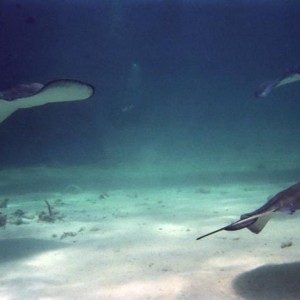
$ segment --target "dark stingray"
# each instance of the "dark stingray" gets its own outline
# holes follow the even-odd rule
[[[300,183],[297,183],[282,191],[277,194],[268,201],[262,206],[256,210],[252,212],[241,215],[240,220],[237,221],[231,224],[201,236],[196,239],[199,240],[203,238],[216,233],[223,230],[230,231],[241,230],[239,229],[247,228],[251,231],[257,234],[261,231],[272,216],[276,212],[282,212],[290,214],[293,214],[296,210],[300,209]]]
[[[255,92],[255,96],[258,97],[266,97],[276,88],[283,85],[294,82],[299,81],[300,81],[300,67],[296,67],[277,79],[268,81],[263,83],[259,86]]]

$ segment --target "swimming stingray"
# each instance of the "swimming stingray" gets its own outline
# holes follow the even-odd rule
[[[291,70],[282,76],[274,80],[269,81],[265,82],[259,86],[255,92],[255,96],[260,97],[265,97],[269,95],[274,89],[280,86],[290,83],[298,81],[300,81],[300,67],[298,67]]]
[[[48,103],[72,101],[84,100],[90,98],[94,93],[94,87],[89,84],[76,80],[62,79],[51,81],[44,85],[39,83],[21,84],[11,89],[0,92],[0,123],[6,119],[17,110],[27,108],[44,105]]]
[[[247,228],[251,231],[257,234],[261,231],[272,216],[276,212],[282,212],[290,214],[293,214],[296,210],[300,209],[300,182],[280,192],[266,202],[263,206],[252,212],[241,215],[240,220],[221,228],[199,237],[196,239],[198,240],[223,230],[230,231],[241,230],[239,229]]]

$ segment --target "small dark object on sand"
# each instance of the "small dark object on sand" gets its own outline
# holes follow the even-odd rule
[[[64,232],[60,237],[60,239],[63,239],[69,237],[74,237],[78,234],[75,232]]]
[[[45,202],[47,206],[49,215],[51,218],[53,216],[53,212],[49,203],[46,199]]]
[[[281,244],[281,248],[291,247],[293,245],[292,241],[288,241],[286,242],[282,242]]]
[[[7,204],[9,200],[10,199],[7,198],[0,200],[0,208],[6,208],[7,206]]]
[[[4,214],[0,212],[0,227],[5,227],[5,226],[7,222],[7,215]]]
[[[62,215],[60,215],[60,213],[56,211],[54,211],[47,200],[45,200],[46,205],[47,207],[48,213],[44,211],[40,212],[38,216],[41,221],[52,223],[56,221],[54,220],[61,219],[59,220],[63,219],[64,216]]]
[[[23,211],[24,210],[18,209],[12,214],[17,217],[21,217],[25,215],[25,212]]]
[[[99,195],[99,199],[103,200],[104,199],[109,198],[109,194],[106,192],[104,192]]]
[[[47,212],[41,211],[43,212],[39,213],[38,218],[39,216],[39,220],[46,222],[52,223],[56,220],[53,217],[46,213]]]

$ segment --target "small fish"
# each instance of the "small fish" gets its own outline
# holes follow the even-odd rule
[[[248,228],[252,232],[258,234],[265,226],[275,212],[282,212],[290,214],[293,214],[296,210],[300,209],[300,182],[280,192],[273,197],[262,206],[256,210],[252,212],[241,215],[240,220],[237,221],[231,224],[201,236],[196,239],[199,240],[203,238],[216,233],[223,230],[230,231],[241,230],[239,229]]]
[[[89,84],[80,81],[67,79],[61,79],[57,80],[51,81],[44,85],[39,83],[21,84],[8,90],[0,91],[0,123],[7,119],[12,114],[17,110],[27,108],[44,105],[49,103],[84,100],[93,96],[95,90],[93,86]]]
[[[255,96],[258,97],[266,97],[276,88],[283,85],[294,82],[299,81],[300,81],[300,65],[282,76],[274,80],[271,80],[263,83],[259,86],[255,92]]]

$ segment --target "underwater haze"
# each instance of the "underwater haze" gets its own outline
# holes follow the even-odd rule
[[[6,89],[20,83],[45,82],[58,78],[70,78],[83,80],[95,86],[96,94],[91,100],[80,103],[55,104],[17,112],[1,125],[0,137],[1,141],[0,156],[1,166],[100,163],[115,165],[126,164],[140,166],[172,167],[177,166],[213,168],[238,163],[250,168],[263,164],[267,166],[275,160],[298,155],[299,145],[299,86],[284,87],[269,98],[260,100],[254,97],[255,88],[264,81],[275,78],[299,64],[300,44],[299,40],[300,28],[298,17],[300,6],[297,1],[248,2],[242,1],[215,1],[211,2],[191,1],[53,1],[46,3],[39,1],[29,0],[25,2],[15,1],[3,1],[1,5],[1,88]]]
[[[0,91],[9,90],[20,84],[40,83],[44,85],[58,79],[72,79],[95,87],[95,95],[84,101],[70,101],[20,109],[5,119],[0,125],[0,262],[3,271],[0,280],[0,298],[6,300],[30,299],[34,300],[103,299],[300,299],[300,291],[298,287],[299,269],[299,218],[287,216],[275,218],[259,236],[245,230],[232,233],[223,231],[202,241],[194,241],[198,237],[238,220],[240,215],[259,207],[272,196],[300,180],[300,81],[274,88],[267,97],[256,97],[255,92],[262,83],[280,78],[292,70],[299,75],[300,57],[300,1],[296,0],[102,0],[1,0],[0,8]],[[0,101],[0,121],[4,102]],[[21,96],[9,104],[19,103]]]

